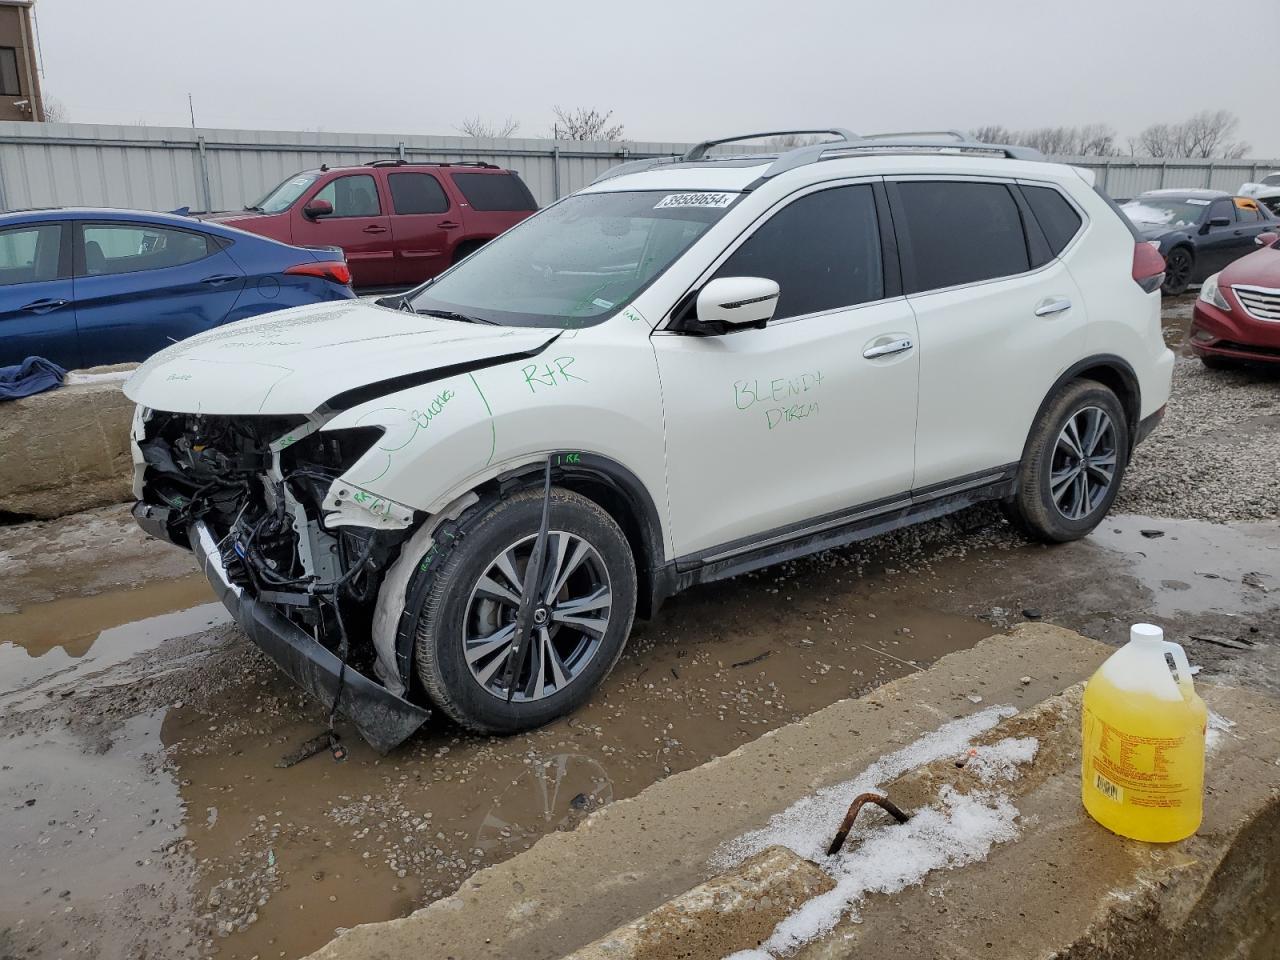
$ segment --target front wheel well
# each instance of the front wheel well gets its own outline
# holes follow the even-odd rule
[[[659,580],[658,572],[664,555],[661,525],[654,502],[638,478],[624,467],[606,458],[589,453],[553,454],[552,484],[588,498],[606,511],[622,530],[631,549],[637,577],[637,615],[647,620],[652,617],[666,592]],[[545,460],[538,460],[488,482],[475,490],[484,501],[486,493],[495,496],[507,496],[516,491],[543,484]]]

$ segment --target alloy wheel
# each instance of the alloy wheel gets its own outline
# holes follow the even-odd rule
[[[1057,439],[1053,453],[1050,480],[1051,497],[1058,512],[1068,520],[1079,521],[1091,514],[1105,499],[1115,480],[1117,465],[1116,430],[1110,416],[1100,407],[1086,406],[1075,412],[1068,418]]]
[[[543,571],[544,590],[537,593],[546,600],[534,608],[527,657],[518,677],[514,677],[512,702],[538,701],[566,689],[597,653],[609,624],[612,592],[606,567],[598,551],[582,537],[554,529],[547,534],[548,558]],[[530,535],[504,549],[488,566],[471,591],[464,622],[464,658],[474,678],[489,694],[507,701],[506,668],[514,646],[515,622],[523,596],[525,575],[537,536]]]
[[[1184,250],[1174,250],[1166,260],[1166,284],[1170,287],[1176,289],[1185,286],[1189,282],[1192,266],[1191,259]]]

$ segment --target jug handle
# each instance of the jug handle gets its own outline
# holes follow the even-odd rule
[[[1174,662],[1180,689],[1191,687],[1193,683],[1190,665],[1184,650],[1178,643],[1170,641],[1162,641],[1166,653],[1170,655]]]

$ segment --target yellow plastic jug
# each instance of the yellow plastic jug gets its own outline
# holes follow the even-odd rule
[[[1173,842],[1194,834],[1202,818],[1205,739],[1207,708],[1194,689],[1186,654],[1178,644],[1164,640],[1162,628],[1149,624],[1133,625],[1129,643],[1110,657],[1089,680],[1083,696],[1082,741],[1082,797],[1085,808],[1094,819],[1118,835],[1144,841]],[[1171,672],[1166,655],[1174,661]]]

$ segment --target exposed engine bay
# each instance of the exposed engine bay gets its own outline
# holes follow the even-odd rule
[[[154,507],[169,539],[188,547],[194,523],[207,528],[228,581],[255,600],[271,606],[355,670],[368,675],[375,656],[369,634],[378,588],[409,532],[407,523],[401,530],[355,525],[324,503],[341,505],[334,483],[383,433],[378,427],[322,432],[307,417],[191,415],[150,411],[144,418],[145,436],[137,441],[147,468],[140,501]]]

